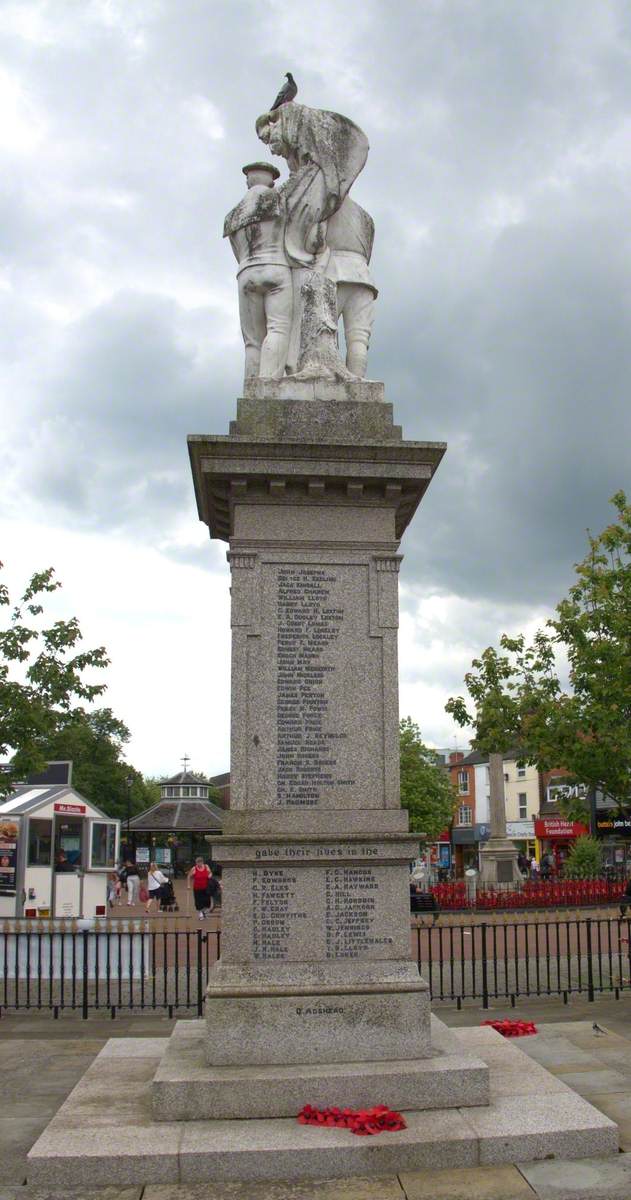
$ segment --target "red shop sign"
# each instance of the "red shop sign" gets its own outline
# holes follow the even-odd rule
[[[534,820],[534,829],[536,838],[575,838],[588,832],[587,826],[580,822],[574,822],[556,817],[543,817]]]
[[[54,811],[59,813],[70,814],[86,814],[86,805],[58,802],[54,804]]]

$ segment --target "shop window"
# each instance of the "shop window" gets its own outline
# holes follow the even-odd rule
[[[458,790],[460,794],[469,794],[469,779],[467,770],[458,771]]]
[[[519,811],[519,818],[523,819],[527,818],[527,793],[518,793]]]
[[[112,822],[93,821],[91,831],[90,854],[90,868],[111,869],[115,867],[116,857],[116,825]]]
[[[48,820],[31,818],[29,822],[28,861],[28,866],[50,866],[52,850],[52,821]]]
[[[472,807],[465,805],[461,805],[458,811],[458,824],[466,826],[472,824]]]

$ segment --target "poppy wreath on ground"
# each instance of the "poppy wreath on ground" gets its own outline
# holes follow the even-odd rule
[[[319,1109],[306,1104],[297,1116],[298,1123],[323,1127],[347,1129],[354,1134],[361,1136],[373,1135],[388,1131],[398,1131],[406,1128],[406,1123],[401,1114],[383,1105],[378,1105],[368,1109],[354,1110],[347,1108],[330,1107]]]
[[[535,1023],[521,1020],[506,1020],[487,1020],[482,1022],[481,1025],[491,1027],[505,1037],[519,1037],[537,1033]]]

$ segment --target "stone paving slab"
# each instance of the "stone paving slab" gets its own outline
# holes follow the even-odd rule
[[[216,1183],[181,1185],[153,1185],[146,1188],[142,1200],[407,1200],[396,1175],[385,1177],[358,1178],[288,1183],[278,1182]]]
[[[618,1135],[616,1125],[581,1097],[568,1090],[565,1094],[538,1096],[529,1096],[526,1104],[523,1097],[505,1097],[486,1108],[467,1110],[467,1121],[480,1137],[480,1165],[536,1160],[548,1157],[578,1158],[596,1155],[615,1154],[618,1148]]]
[[[401,1173],[399,1178],[407,1200],[535,1200],[533,1191],[518,1169],[512,1165],[480,1167],[471,1170],[456,1170]]]
[[[622,1154],[610,1159],[587,1159],[580,1162],[561,1161],[520,1164],[519,1169],[534,1191],[539,1200],[628,1200],[631,1195],[631,1154]]]
[[[628,1094],[630,1087],[630,1081],[617,1071],[597,1067],[593,1069],[586,1069],[579,1071],[559,1071],[555,1073],[556,1077],[581,1095],[589,1098],[600,1093],[617,1093]]]

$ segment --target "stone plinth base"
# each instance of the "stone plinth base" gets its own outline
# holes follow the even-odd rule
[[[294,1115],[307,1103],[322,1107],[338,1104],[342,1095],[346,1106],[357,1108],[369,1107],[377,1094],[383,1103],[396,1110],[448,1108],[489,1104],[489,1070],[481,1059],[464,1055],[458,1039],[436,1021],[436,1026],[444,1031],[430,1058],[405,1061],[381,1061],[353,1063],[320,1063],[259,1067],[221,1067],[204,1065],[205,1029],[203,1021],[180,1021],[174,1030],[153,1082],[152,1109],[154,1118],[161,1121],[215,1119],[287,1117]]]
[[[206,1062],[215,1066],[234,1066],[254,1064],[315,1064],[325,1062],[367,1062],[424,1058],[431,1054],[430,1033],[430,1003],[427,985],[417,976],[416,980],[386,988],[382,984],[360,985],[344,990],[339,988],[317,989],[286,995],[254,994],[251,986],[246,993],[222,996],[210,980],[206,1000]]]
[[[523,877],[518,866],[518,852],[512,842],[503,838],[491,838],[480,850],[480,882],[484,884],[511,883],[521,881]]]
[[[326,1179],[357,1175],[375,1176],[433,1167],[459,1167],[560,1158],[582,1158],[617,1154],[618,1138],[616,1125],[492,1029],[454,1030],[463,1053],[490,1061],[491,1103],[477,1107],[404,1112],[407,1129],[371,1138],[359,1138],[348,1131],[300,1126],[294,1118],[238,1120],[155,1121],[152,1112],[152,1088],[166,1049],[167,1038],[111,1038],[28,1154],[28,1185],[55,1188],[145,1185],[212,1181]],[[374,1094],[371,1101],[380,1103],[382,1094]]]

